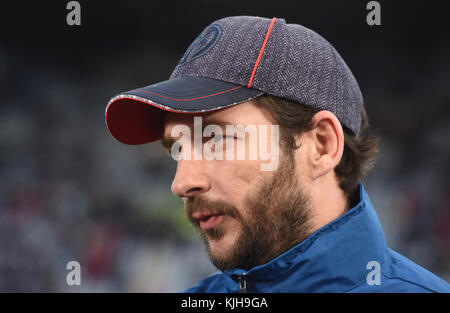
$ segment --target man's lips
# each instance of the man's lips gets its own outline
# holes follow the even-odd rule
[[[209,213],[197,212],[192,215],[193,218],[199,221],[199,225],[201,229],[205,230],[210,229],[216,227],[220,223],[223,218],[224,214],[214,213]]]

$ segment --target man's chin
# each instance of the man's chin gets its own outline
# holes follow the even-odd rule
[[[218,229],[216,230],[211,230],[211,232],[202,232],[202,236],[206,247],[207,253],[213,263],[217,263],[213,261],[216,260],[220,262],[224,261],[234,254],[233,251],[237,245],[236,245],[240,232],[229,229]]]

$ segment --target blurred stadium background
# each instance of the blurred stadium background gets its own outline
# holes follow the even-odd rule
[[[201,242],[183,216],[181,201],[171,194],[170,187],[176,164],[164,154],[158,143],[135,147],[119,144],[108,134],[104,121],[104,112],[107,101],[117,93],[167,79],[188,45],[206,25],[219,18],[232,15],[282,16],[290,23],[299,23],[317,31],[335,46],[354,73],[361,87],[371,122],[382,138],[382,146],[376,167],[364,182],[378,213],[390,246],[450,282],[450,57],[450,49],[448,13],[436,2],[430,3],[405,1],[380,1],[382,9],[382,27],[369,27],[366,23],[366,1],[301,1],[251,2],[227,0],[174,2],[170,1],[102,1],[80,1],[82,12],[82,27],[66,26],[66,1],[1,5],[0,60],[0,292],[41,292],[177,292],[189,287],[215,270],[204,255]],[[66,263],[72,260],[80,261],[82,274],[81,286],[71,287],[66,286]]]

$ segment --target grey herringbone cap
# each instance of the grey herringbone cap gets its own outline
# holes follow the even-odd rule
[[[214,22],[203,30],[186,51],[168,80],[119,94],[109,101],[105,114],[107,126],[113,136],[120,141],[127,144],[141,144],[160,139],[163,130],[164,111],[187,113],[209,112],[241,103],[265,94],[281,97],[321,110],[333,111],[342,124],[358,135],[360,130],[363,101],[359,87],[353,75],[339,54],[326,40],[316,33],[300,25],[288,24],[282,19],[239,16],[224,18]]]
[[[343,59],[330,43],[314,31],[297,24],[287,24],[284,19],[273,19],[245,16],[221,18],[208,26],[192,44],[171,75],[171,79],[182,77],[196,76],[218,80],[259,90],[267,94],[292,100],[320,110],[328,110],[335,114],[341,122],[356,134],[359,134],[363,101],[362,94],[355,78]],[[205,48],[204,42],[214,42]],[[262,52],[258,65],[255,63]],[[262,46],[267,37],[265,47]],[[210,36],[216,36],[213,41]]]

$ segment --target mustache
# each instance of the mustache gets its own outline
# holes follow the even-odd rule
[[[225,201],[219,200],[210,200],[203,197],[198,196],[196,197],[188,198],[185,203],[184,209],[187,217],[189,221],[193,224],[198,225],[199,221],[192,217],[192,215],[198,212],[209,214],[221,214],[230,216],[238,219],[242,219],[242,217],[238,210],[231,204]]]

